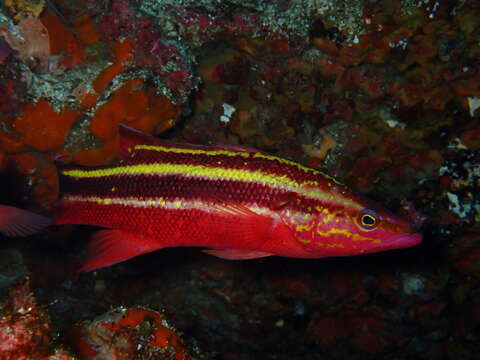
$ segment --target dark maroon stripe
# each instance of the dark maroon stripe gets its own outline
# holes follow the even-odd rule
[[[306,198],[296,194],[260,184],[237,181],[204,179],[173,175],[160,176],[144,175],[142,176],[114,176],[98,178],[83,178],[61,177],[61,188],[62,194],[74,195],[88,197],[117,197],[156,198],[160,197],[172,200],[180,198],[190,200],[202,200],[214,202],[223,201],[231,201],[241,203],[253,203],[273,209],[277,209],[288,201],[289,207],[300,210],[321,205],[320,201]]]
[[[253,153],[247,158],[241,156],[215,155],[182,154],[169,152],[139,149],[135,151],[134,157],[128,160],[128,164],[143,164],[164,163],[194,165],[199,165],[209,167],[219,167],[229,169],[237,169],[255,171],[281,176],[286,175],[293,180],[297,182],[316,181],[325,186],[330,181],[321,173],[315,173],[308,171],[303,171],[294,165],[289,165],[273,160],[261,158],[255,158]],[[202,150],[209,150],[214,151],[218,148],[202,148]],[[221,151],[226,149],[217,149]]]

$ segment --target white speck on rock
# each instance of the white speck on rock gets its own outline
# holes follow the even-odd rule
[[[468,99],[468,103],[471,117],[474,117],[475,112],[480,106],[480,99],[476,97],[469,97]]]
[[[236,108],[227,103],[224,103],[223,106],[224,111],[223,115],[220,116],[220,121],[227,123],[231,120],[231,117],[236,110]]]
[[[405,129],[405,124],[392,119],[388,119],[390,120],[386,120],[386,123],[392,128],[397,127],[401,127],[399,128]]]
[[[451,192],[447,192],[447,196],[450,202],[449,207],[449,209],[453,212],[458,216],[462,218],[467,216],[469,209],[469,208],[466,204],[462,204],[458,196],[458,195],[455,194]]]
[[[425,282],[423,278],[419,275],[417,274],[410,274],[406,273],[408,274],[403,274],[403,290],[405,294],[409,295],[416,294],[422,292],[425,288]]]

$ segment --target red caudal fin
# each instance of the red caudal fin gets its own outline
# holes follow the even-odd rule
[[[9,237],[19,237],[28,236],[39,232],[53,223],[52,219],[28,211],[5,205],[0,205],[0,233]]]
[[[85,263],[79,270],[81,272],[92,271],[100,268],[105,267],[124,261],[142,254],[154,251],[163,247],[153,239],[132,234],[121,230],[101,230],[95,233],[90,240],[87,251],[87,255]]]

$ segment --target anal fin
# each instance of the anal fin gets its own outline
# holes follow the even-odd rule
[[[241,250],[231,249],[205,249],[207,250],[202,250],[203,252],[223,259],[234,260],[244,260],[267,257],[274,254],[258,251]]]
[[[79,271],[82,272],[91,271],[118,263],[130,259],[139,255],[157,250],[163,247],[154,239],[137,235],[120,230],[112,229],[102,230],[95,233],[90,240],[87,250],[87,255],[85,263]]]

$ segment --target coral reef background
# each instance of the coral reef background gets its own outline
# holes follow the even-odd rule
[[[119,122],[167,139],[200,144],[231,143],[255,147],[326,171],[421,226],[426,241],[417,248],[351,258],[312,260],[270,258],[241,262],[230,262],[206,256],[195,249],[167,249],[92,273],[75,275],[92,228],[65,226],[25,239],[0,239],[0,359],[94,359],[190,359],[194,358],[237,359],[477,359],[480,352],[480,107],[480,3],[466,0],[424,1],[216,0],[7,0],[0,3],[0,202],[49,215],[58,196],[58,182],[53,157],[88,166],[105,164],[116,160]]]

